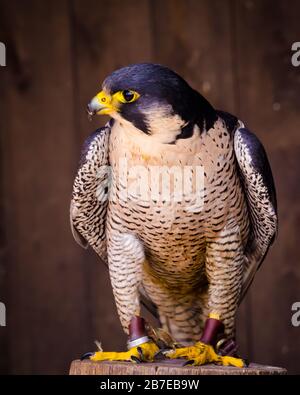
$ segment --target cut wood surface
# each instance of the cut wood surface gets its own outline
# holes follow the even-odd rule
[[[183,366],[184,361],[181,360],[167,361],[156,363],[149,363],[135,364],[127,362],[95,362],[87,360],[82,361],[78,360],[74,360],[71,365],[70,370],[70,375],[283,375],[287,374],[287,370],[279,367],[267,366],[252,363],[246,368],[240,368],[219,366],[211,364],[202,366]]]

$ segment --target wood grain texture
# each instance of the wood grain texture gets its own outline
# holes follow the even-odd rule
[[[153,36],[153,53],[155,61],[166,65],[174,69],[180,74],[184,76],[191,85],[202,93],[216,107],[231,112],[235,112],[234,75],[232,66],[233,62],[231,17],[230,0],[221,1],[215,0],[190,0],[184,1],[178,0],[150,1],[151,9]]]
[[[227,367],[212,365],[206,365],[197,367],[191,366],[182,366],[182,361],[176,360],[171,363],[170,362],[160,363],[147,363],[136,365],[124,362],[97,362],[76,360],[71,363],[69,375],[74,375],[154,375],[283,375],[288,374],[286,370],[278,367],[266,366],[255,364],[251,364],[246,368]]]
[[[74,243],[69,230],[68,216],[72,179],[76,160],[73,131],[72,105],[73,97],[71,74],[70,41],[68,18],[68,1],[45,3],[32,0],[22,3],[14,1],[5,3],[5,16],[9,30],[7,34],[14,46],[14,56],[8,60],[7,70],[9,79],[5,93],[9,114],[5,127],[6,211],[6,233],[10,258],[7,272],[7,303],[8,357],[11,373],[56,373],[66,371],[68,358],[76,355],[75,344],[83,352],[86,348],[86,317],[89,313],[85,308],[85,288],[83,267],[84,263],[74,247]]]
[[[7,182],[6,177],[7,174],[5,164],[6,151],[5,148],[5,127],[7,120],[7,102],[5,94],[6,88],[7,69],[2,67],[0,70],[1,87],[0,102],[0,177],[0,215],[1,219],[0,226],[0,302],[7,304],[7,274],[9,258],[8,244],[5,226],[6,224],[6,211],[7,202],[5,193],[6,183]],[[7,362],[8,350],[8,343],[9,335],[7,327],[0,327],[0,346],[1,354],[5,357],[0,359],[0,372],[7,374],[9,371],[9,366]],[[0,17],[0,37],[4,37],[4,28],[1,16]],[[1,8],[0,10],[0,16],[1,14]]]

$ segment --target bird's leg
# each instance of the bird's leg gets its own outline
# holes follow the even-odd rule
[[[202,336],[198,342],[190,347],[184,347],[167,352],[165,355],[170,358],[186,358],[190,364],[199,365],[209,363],[215,363],[223,365],[230,365],[242,368],[245,364],[242,359],[233,357],[236,352],[235,342],[232,338],[234,333],[234,323],[239,297],[242,280],[243,258],[242,250],[239,239],[239,231],[224,229],[224,233],[220,232],[219,236],[220,238],[210,241],[207,246],[206,271],[209,283],[207,309],[211,312],[207,318]]]
[[[228,356],[237,357],[237,347],[234,338],[227,338],[224,332],[224,324],[220,320],[219,315],[212,313],[206,321],[203,333],[201,337],[200,341],[206,344],[212,345],[219,355],[224,356]]]
[[[178,358],[184,358],[188,360],[186,364],[201,365],[209,363],[214,363],[226,366],[230,366],[243,367],[245,364],[242,359],[231,356],[231,355],[235,355],[236,350],[235,343],[225,341],[224,334],[224,324],[217,318],[215,314],[211,314],[206,321],[203,333],[199,341],[192,346],[179,348],[171,351],[165,352],[167,358],[175,359]],[[221,353],[217,346],[222,339],[226,343],[222,349],[225,354]]]
[[[145,321],[142,317],[138,316],[134,316],[131,321],[129,328],[128,351],[122,352],[110,352],[98,351],[94,353],[88,353],[83,356],[82,359],[88,358],[93,361],[117,361],[144,362],[149,362],[153,361],[155,355],[159,350],[158,346],[149,338],[145,326]]]
[[[108,243],[108,259],[111,282],[119,316],[124,330],[128,335],[128,351],[122,352],[105,352],[101,351],[85,354],[84,357],[89,358],[94,361],[114,360],[117,361],[131,361],[135,362],[142,361],[152,361],[155,355],[159,350],[158,346],[149,338],[146,329],[144,320],[140,315],[139,287],[142,279],[142,266],[145,259],[143,247],[142,243],[133,234],[121,234],[117,232],[111,234]]]

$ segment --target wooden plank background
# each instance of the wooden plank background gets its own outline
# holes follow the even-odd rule
[[[7,328],[0,328],[0,373],[66,373],[71,360],[94,348],[93,339],[101,340],[106,349],[123,349],[125,342],[116,313],[107,273],[94,254],[83,250],[75,244],[70,233],[68,215],[71,187],[81,144],[86,136],[104,120],[99,118],[91,123],[86,120],[85,104],[97,92],[104,77],[118,67],[143,61],[151,61],[166,64],[180,73],[218,108],[234,113],[243,119],[265,144],[272,166],[278,191],[280,226],[279,236],[240,309],[238,321],[239,337],[242,353],[254,362],[284,366],[292,373],[300,372],[300,329],[291,326],[291,304],[300,300],[299,232],[300,218],[299,194],[300,140],[299,136],[300,70],[291,65],[291,44],[300,40],[299,1],[269,0],[96,0],[56,0],[52,1],[26,0],[0,0],[0,40],[7,45],[7,67],[0,67],[0,127],[1,131],[0,204],[0,300],[7,306]]]

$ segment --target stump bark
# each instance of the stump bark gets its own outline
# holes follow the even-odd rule
[[[124,362],[95,362],[88,360],[81,361],[79,360],[74,360],[71,365],[70,370],[70,375],[283,375],[287,374],[287,370],[279,367],[267,366],[251,363],[249,367],[241,368],[219,366],[210,364],[208,365],[193,367],[195,366],[182,366],[184,361],[180,360],[164,361],[157,363],[148,363],[136,364]]]

